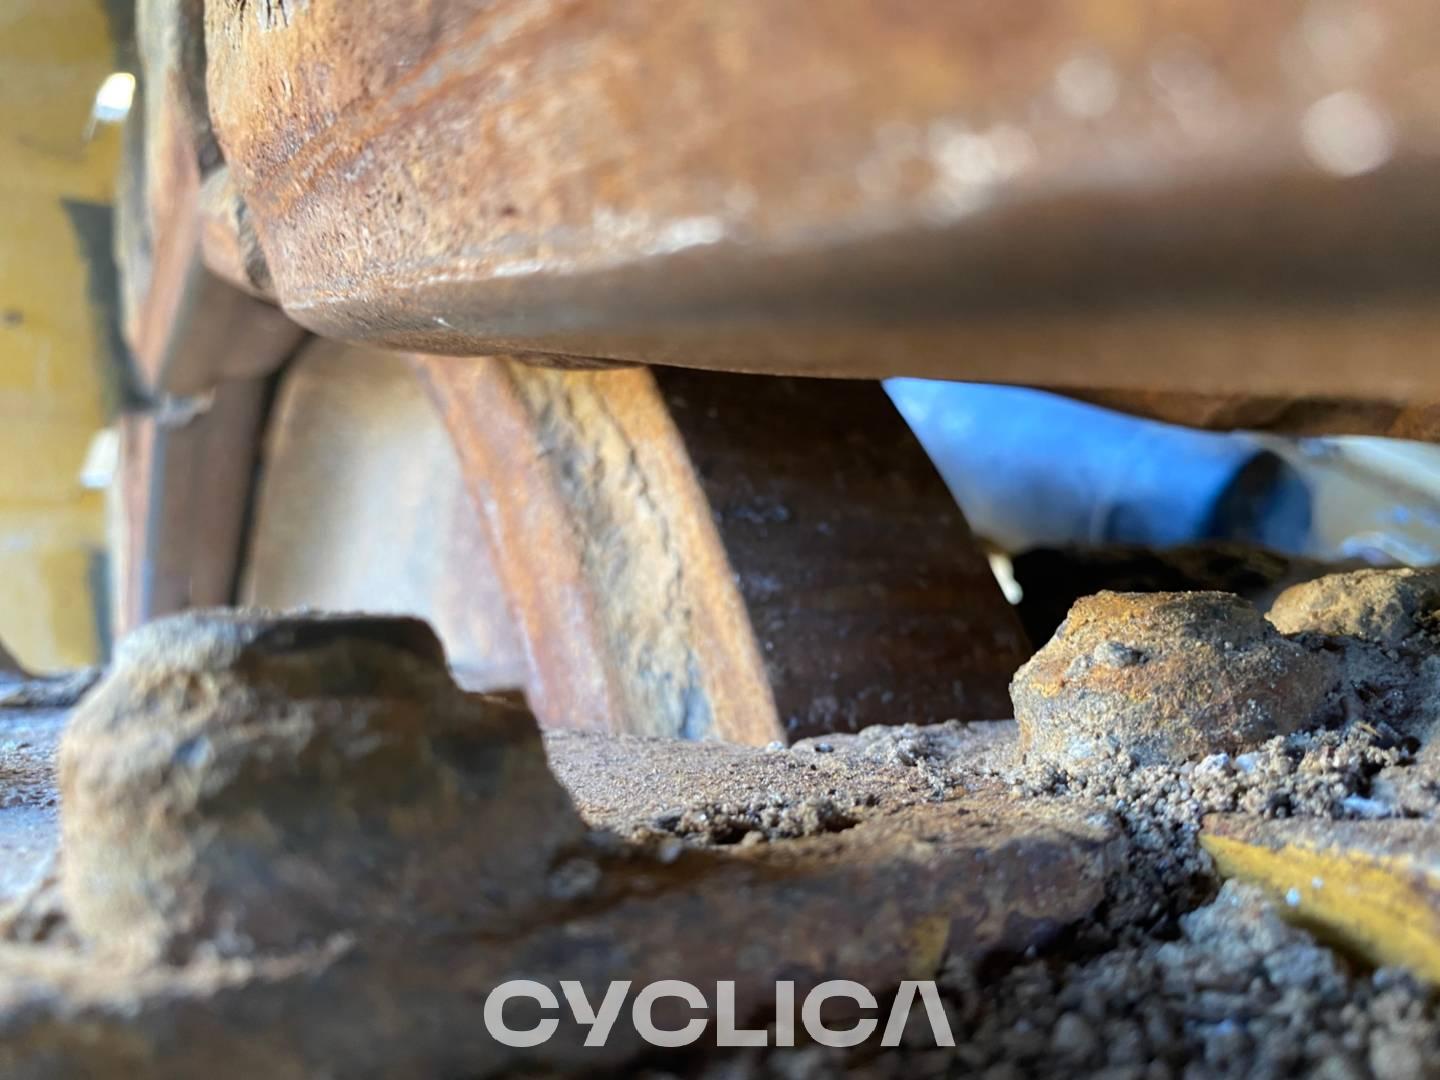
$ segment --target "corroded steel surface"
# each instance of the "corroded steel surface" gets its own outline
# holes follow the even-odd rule
[[[1373,435],[1425,441],[1440,440],[1440,404],[1419,402],[1402,404],[1361,398],[1271,397],[1238,394],[1203,395],[1157,391],[1114,392],[1100,389],[1072,390],[1069,395],[1108,408],[1186,426],[1217,430],[1261,430],[1304,436],[1343,435]]]
[[[826,978],[854,978],[883,996],[907,979],[934,979],[947,964],[969,966],[1043,947],[1102,904],[1129,850],[1113,819],[1087,805],[1019,798],[992,784],[937,801],[928,786],[859,808],[842,826],[773,842],[712,848],[632,842],[589,828],[550,769],[533,719],[521,708],[455,687],[435,637],[416,620],[269,616],[227,612],[194,614],[151,625],[119,652],[116,668],[76,713],[59,752],[63,856],[55,877],[0,923],[0,1064],[8,1075],[299,1076],[318,1072],[488,1076],[541,1067],[577,1070],[623,1064],[648,1050],[623,1017],[603,1048],[582,1046],[583,1030],[570,1024],[544,1045],[520,1050],[500,1044],[476,1018],[489,989],[518,976],[579,981],[595,1001],[612,979],[734,981],[736,1019],[762,1025],[774,1018],[776,980],[793,980],[801,997]],[[783,755],[730,747],[727,757],[819,797],[835,790],[835,775],[793,768]],[[676,743],[700,796],[729,782],[728,759]],[[641,770],[655,761],[643,742],[607,743]],[[672,1029],[681,1013],[662,1005],[656,1023]]]
[[[231,599],[242,552],[244,522],[259,445],[265,393],[263,379],[225,381],[206,397],[159,412],[126,414],[119,419],[120,468],[115,481],[111,552],[112,620],[117,637],[155,617],[189,608],[227,603]]]
[[[543,725],[763,743],[890,722],[994,719],[1008,714],[1007,679],[1029,652],[1023,632],[943,482],[877,384],[761,378],[679,371],[558,372],[499,359],[416,358],[450,430],[526,653],[529,696]]]
[[[448,427],[525,651],[528,695],[543,725],[697,738],[714,737],[762,745],[783,736],[762,660],[726,556],[687,454],[649,372],[640,369],[604,373],[548,371],[500,359],[419,358],[416,362]]]
[[[237,221],[232,229],[217,227],[226,208],[233,215],[237,200],[225,197],[223,170],[211,131],[204,91],[204,48],[199,0],[146,0],[137,7],[137,26],[141,57],[140,95],[128,126],[117,234],[124,334],[130,349],[135,387],[143,396],[192,395],[207,391],[221,380],[270,373],[293,352],[304,333],[281,313],[215,276],[202,263],[204,242],[244,236]],[[244,268],[245,255],[234,256]]]
[[[531,352],[812,374],[936,374],[1068,386],[1434,398],[1438,214],[1432,198],[1440,140],[1439,12],[1425,0],[1119,3],[731,2],[405,0],[383,5],[224,2],[207,6],[208,94],[215,127],[288,312],[317,332],[437,352]]]
[[[685,444],[687,458],[708,503],[765,663],[778,714],[790,738],[856,730],[878,723],[990,720],[1011,715],[1008,680],[1030,653],[1029,644],[962,513],[922,447],[877,383],[746,376],[657,368],[652,377]]]

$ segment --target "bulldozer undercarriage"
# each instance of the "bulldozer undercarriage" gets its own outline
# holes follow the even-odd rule
[[[136,27],[141,67],[118,204],[123,323],[139,405],[121,418],[114,572],[119,649],[97,684],[12,673],[1,687],[0,1058],[6,1075],[480,1075],[646,1068],[690,1075],[1217,1075],[1429,1076],[1440,1054],[1440,635],[1440,573],[1366,569],[1293,584],[1264,612],[1226,591],[1103,593],[1079,599],[1049,642],[1029,640],[960,509],[878,380],[906,376],[1038,386],[1179,424],[1438,437],[1439,15],[1428,2],[1004,4],[403,0],[140,0]],[[495,1039],[487,998],[521,977],[577,985],[596,1003],[613,979],[728,987],[730,1016],[764,1039],[657,1051],[637,1007],[597,1046],[580,1014],[531,1046]],[[936,1004],[889,1040],[846,1048],[787,1029],[777,984],[799,996],[837,979],[870,987],[871,1003],[826,1019],[838,1030],[933,981]],[[706,1011],[673,996],[654,1005],[655,1026],[672,1032]]]

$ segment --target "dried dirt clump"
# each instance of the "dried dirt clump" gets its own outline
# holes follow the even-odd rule
[[[1369,569],[1329,575],[1288,588],[1274,602],[1267,617],[1284,634],[1314,631],[1334,636],[1350,636],[1379,645],[1392,646],[1415,643],[1432,650],[1440,648],[1440,570],[1402,569]]]
[[[1267,617],[1283,632],[1309,647],[1322,649],[1334,656],[1341,678],[1330,696],[1345,717],[1384,721],[1405,734],[1424,738],[1440,724],[1440,570],[1373,569],[1327,576],[1286,590],[1276,601]]]

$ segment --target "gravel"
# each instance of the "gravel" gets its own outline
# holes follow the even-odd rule
[[[1130,839],[1132,865],[1099,917],[1051,953],[992,970],[947,967],[939,984],[957,1047],[936,1048],[919,1009],[899,1049],[768,1048],[667,1062],[647,1075],[733,1080],[972,1076],[995,1080],[1092,1076],[1116,1080],[1195,1080],[1302,1076],[1415,1080],[1440,1076],[1440,996],[1399,969],[1370,970],[1284,920],[1280,907],[1251,886],[1219,881],[1198,842],[1201,819],[1208,813],[1237,811],[1273,818],[1365,819],[1418,816],[1440,819],[1440,756],[1383,725],[1359,721],[1345,729],[1291,734],[1243,755],[1218,754],[1187,764],[1137,766],[1126,754],[1099,755],[1076,768],[1023,760],[1016,750],[1013,724],[879,727],[825,741],[835,766],[912,769],[935,798],[999,780],[1023,795],[1085,799],[1116,814]],[[812,742],[783,753],[803,758],[816,752]]]

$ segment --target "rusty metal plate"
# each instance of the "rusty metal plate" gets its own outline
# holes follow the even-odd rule
[[[709,506],[765,665],[778,714],[789,738],[854,731],[876,723],[990,720],[1011,715],[1009,680],[1030,654],[1030,645],[960,510],[920,444],[877,383],[728,375],[657,367],[652,376],[684,443],[686,455]]]
[[[546,1069],[577,1073],[643,1063],[649,1048],[624,1021],[601,1050],[572,1025],[545,1047],[510,1048],[476,1019],[488,992],[508,979],[577,980],[590,995],[614,979],[732,982],[737,1017],[762,1026],[777,1016],[776,981],[789,980],[802,998],[828,978],[852,978],[885,997],[907,980],[925,980],[1047,948],[1102,906],[1128,864],[1129,845],[1116,821],[1087,803],[1018,797],[992,783],[940,800],[927,785],[857,808],[851,819],[767,842],[706,847],[592,830],[550,769],[534,719],[510,703],[462,691],[450,681],[438,640],[416,620],[227,613],[179,616],[142,630],[71,719],[58,753],[61,855],[55,874],[0,921],[0,1068],[6,1075],[307,1076],[318,1072],[490,1076]],[[837,779],[761,750],[670,744],[663,753],[701,797],[733,783],[732,763],[823,799]],[[640,776],[661,761],[647,740],[572,742],[571,753],[629,756],[621,775]],[[678,1010],[662,1009],[659,1025],[672,1030]]]
[[[495,358],[473,361],[421,358],[416,361],[449,430],[527,654],[527,696],[543,726],[693,738],[713,737],[762,745],[783,736],[763,663],[730,567],[688,456],[649,372],[639,369],[600,373],[549,371]]]
[[[1243,395],[1201,395],[1165,392],[1112,392],[1096,389],[1070,393],[1076,397],[1105,407],[1171,423],[1214,430],[1261,430],[1307,436],[1356,434],[1429,441],[1440,439],[1440,404],[1422,403],[1403,405],[1388,402],[1359,399],[1292,397],[1251,397]]]
[[[754,743],[862,728],[875,723],[992,719],[1010,714],[1007,682],[1029,651],[1023,632],[943,482],[878,385],[667,371],[560,372],[498,359],[416,358],[450,430],[527,653],[529,699],[543,725]]]
[[[207,5],[208,89],[213,123],[288,312],[319,333],[441,353],[532,352],[774,372],[964,377],[1049,385],[1434,399],[1440,213],[1433,198],[1440,147],[1440,10],[1426,0],[1309,0],[995,4],[984,0],[645,2],[414,0],[378,5],[220,2]]]
[[[266,391],[264,379],[226,381],[203,397],[150,412],[126,414],[119,419],[120,465],[111,500],[113,621],[117,637],[155,617],[193,607],[230,603],[241,556],[245,516],[258,454]]]
[[[205,176],[214,177],[220,158],[210,128],[204,92],[204,45],[199,0],[143,0],[136,12],[142,71],[137,108],[128,122],[117,229],[124,335],[130,347],[134,388],[147,398],[203,394],[220,380],[266,374],[276,369],[298,346],[304,331],[272,306],[243,293],[204,267],[204,244],[221,231],[212,226],[220,199],[202,199]]]

